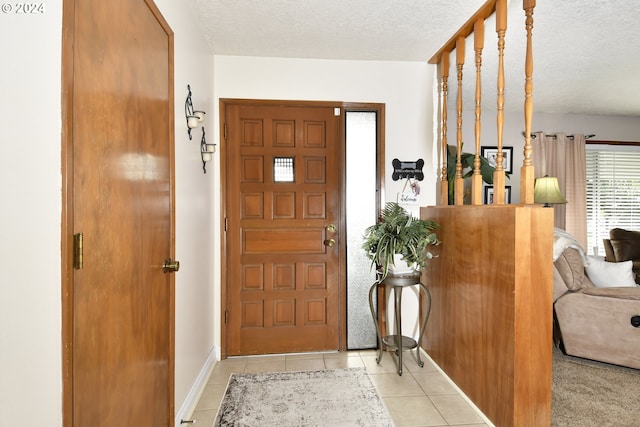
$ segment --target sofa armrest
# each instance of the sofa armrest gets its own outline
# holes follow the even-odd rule
[[[590,285],[590,282],[585,283],[586,276],[581,255],[575,248],[570,247],[565,249],[554,263],[554,267],[557,272],[562,284],[570,291],[576,291]],[[554,295],[559,287],[554,283]],[[553,282],[557,281],[556,275]]]

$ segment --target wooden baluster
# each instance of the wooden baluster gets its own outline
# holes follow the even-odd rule
[[[536,0],[523,0],[523,7],[526,17],[525,24],[526,28],[527,40],[525,66],[525,99],[524,103],[525,139],[525,143],[523,151],[524,157],[523,164],[521,168],[520,187],[520,202],[526,204],[534,204],[534,166],[532,160],[531,129],[533,110],[533,101],[532,97],[533,87],[533,60],[532,45],[533,15],[536,4]]]
[[[455,201],[455,205],[464,205],[464,182],[462,176],[462,165],[461,161],[462,147],[462,110],[463,106],[462,99],[462,86],[463,70],[465,50],[465,41],[464,37],[459,37],[456,42],[456,60],[458,84],[457,101],[457,148],[456,171],[454,187]]]
[[[480,158],[481,113],[481,76],[482,54],[484,43],[484,18],[479,18],[474,25],[474,44],[476,67],[476,81],[475,104],[475,150],[474,165],[472,179],[472,189],[471,204],[478,205],[482,204],[482,198],[483,182],[480,167],[481,163]]]
[[[448,190],[449,186],[447,170],[448,166],[447,117],[448,84],[449,70],[449,52],[445,52],[441,58],[439,70],[441,75],[441,87],[442,91],[441,102],[441,152],[442,164],[441,169],[440,204],[443,205],[448,205]]]
[[[504,77],[504,55],[505,35],[507,27],[507,5],[506,0],[496,0],[496,31],[498,35],[498,70],[497,93],[497,145],[498,149],[496,159],[496,169],[494,173],[494,191],[493,204],[505,204],[505,198],[504,189],[505,187],[505,172],[503,166],[503,154],[502,150],[503,142],[504,118],[504,88],[505,84]]]

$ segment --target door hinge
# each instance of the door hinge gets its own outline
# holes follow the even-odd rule
[[[224,220],[224,231],[226,232],[228,229],[228,221],[226,217]]]
[[[73,237],[73,269],[83,269],[83,233],[76,233]]]
[[[225,325],[227,325],[229,321],[229,312],[227,308],[225,311],[225,317],[224,321]]]
[[[223,127],[224,137],[225,142],[227,139],[227,124],[225,123]]]

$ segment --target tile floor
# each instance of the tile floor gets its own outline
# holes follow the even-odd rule
[[[391,415],[397,427],[412,426],[449,426],[482,427],[489,426],[478,412],[453,388],[445,377],[424,356],[425,366],[420,369],[415,360],[415,353],[404,352],[403,356],[405,369],[402,376],[398,376],[391,354],[385,353],[379,365],[375,362],[376,354],[374,350],[337,353],[323,353],[229,358],[216,363],[192,417],[198,426],[207,427],[212,425],[231,373],[236,372],[242,373],[331,369],[357,367],[365,367]]]

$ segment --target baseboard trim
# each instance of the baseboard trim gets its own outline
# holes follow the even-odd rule
[[[495,427],[491,420],[489,420],[479,408],[475,404],[451,379],[437,364],[426,352],[424,348],[420,347],[421,355],[428,359],[438,372],[442,374],[447,380],[450,384],[467,403],[476,411],[486,424],[490,427]]]
[[[213,347],[204,364],[179,410],[175,416],[175,427],[183,427],[191,424],[182,424],[182,420],[190,420],[201,397],[211,373],[217,362],[220,351],[219,348]]]

